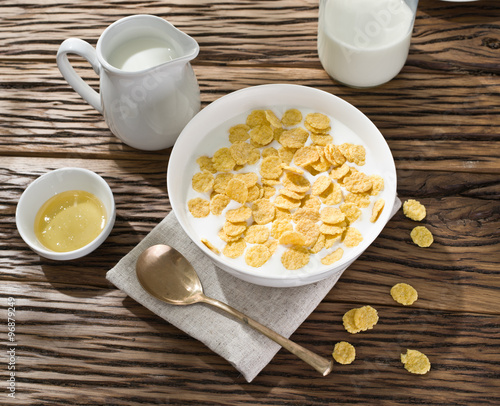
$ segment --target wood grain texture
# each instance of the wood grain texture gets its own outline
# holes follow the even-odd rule
[[[500,98],[500,8],[497,0],[462,3],[420,0],[409,57],[401,73],[391,82],[373,89],[352,89],[337,84],[323,71],[316,52],[318,0],[170,1],[15,0],[0,3],[0,333],[3,352],[7,347],[7,297],[16,298],[17,396],[11,403],[4,385],[0,391],[0,404],[29,405],[301,405],[500,405],[500,232]],[[353,365],[337,365],[327,378],[318,377],[293,355],[282,350],[250,385],[233,367],[195,340],[156,316],[108,283],[104,275],[170,211],[166,174],[170,150],[146,152],[127,147],[111,134],[101,115],[87,104],[65,82],[55,64],[56,51],[64,38],[79,37],[94,45],[104,29],[119,18],[138,13],[158,14],[195,38],[202,49],[193,64],[201,89],[202,107],[235,90],[267,83],[290,83],[315,87],[343,98],[366,114],[382,132],[392,150],[398,173],[398,197],[418,199],[428,208],[423,224],[433,231],[435,242],[428,250],[413,245],[408,234],[416,224],[399,211],[365,253],[350,267],[320,305],[290,338],[326,356],[337,341],[346,340],[356,346],[357,357]],[[66,166],[88,167],[103,176],[114,192],[118,215],[111,235],[99,249],[79,261],[57,262],[40,258],[24,244],[15,227],[15,208],[25,186],[47,171]],[[352,336],[344,330],[341,320],[346,310],[368,304],[377,308],[381,319],[373,330]],[[431,372],[421,377],[407,373],[398,358],[408,348],[421,350],[432,360]],[[389,296],[390,287],[399,282],[411,283],[419,292],[419,298],[411,308],[399,305]],[[73,66],[97,90],[99,80],[86,61],[72,57]],[[5,351],[0,363],[2,380],[8,378]]]

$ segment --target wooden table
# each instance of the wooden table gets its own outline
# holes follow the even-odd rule
[[[457,405],[500,404],[500,253],[500,149],[500,7],[497,0],[462,3],[421,0],[407,65],[393,81],[377,88],[362,90],[345,87],[330,79],[320,65],[316,49],[318,1],[303,0],[202,2],[198,1],[92,1],[14,0],[0,4],[0,94],[1,320],[0,335],[2,343],[0,404],[111,404],[227,405],[404,404]],[[170,211],[165,175],[170,151],[144,152],[127,147],[111,134],[100,115],[69,88],[56,67],[55,56],[59,45],[66,37],[80,37],[94,45],[103,29],[120,17],[147,12],[165,18],[197,40],[202,48],[193,65],[200,84],[203,107],[227,93],[250,86],[271,83],[290,83],[310,86],[333,93],[356,106],[376,124],[391,146],[398,172],[398,193],[402,200],[416,198],[428,208],[424,223],[433,233],[436,241],[429,249],[418,248],[408,236],[415,224],[399,211],[369,249],[347,270],[322,303],[290,338],[327,356],[337,341],[348,340],[357,347],[357,359],[352,365],[336,365],[332,374],[323,378],[283,349],[250,385],[229,364],[195,340],[142,307],[106,281],[105,274]],[[110,236],[98,250],[80,261],[58,262],[42,259],[28,248],[16,230],[14,214],[19,197],[29,183],[49,170],[69,166],[89,167],[104,177],[114,191],[118,218]],[[342,315],[349,309],[367,304],[379,309],[380,323],[369,333],[350,336],[341,325]],[[8,298],[15,299],[15,367],[16,399],[8,398]],[[433,369],[423,377],[406,372],[398,358],[408,348],[419,349],[430,357]],[[412,307],[403,307],[392,300],[388,289],[397,282],[408,282],[419,291],[419,299]],[[75,58],[73,62],[85,79],[97,88],[98,79],[86,61]]]

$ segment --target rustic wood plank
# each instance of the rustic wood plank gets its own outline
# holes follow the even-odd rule
[[[4,281],[39,281],[62,284],[72,284],[76,279],[84,285],[106,288],[110,285],[105,279],[105,272],[112,267],[146,235],[170,210],[166,185],[166,162],[154,162],[63,159],[54,160],[45,158],[24,159],[5,157],[5,169],[0,169],[0,182],[5,186],[0,192],[1,209],[0,234],[7,245],[1,260]],[[451,311],[458,310],[473,312],[500,312],[500,303],[494,298],[500,293],[500,282],[498,278],[500,238],[498,231],[500,224],[500,183],[496,175],[437,173],[433,172],[399,170],[399,190],[400,199],[417,198],[427,207],[427,217],[423,222],[434,233],[435,243],[427,250],[412,244],[409,233],[417,224],[404,216],[401,211],[390,221],[382,233],[372,245],[344,274],[339,284],[346,287],[337,291],[335,300],[350,302],[354,291],[361,296],[384,297],[382,304],[390,304],[391,298],[383,294],[399,281],[410,281],[422,294],[417,307],[427,308],[435,306],[435,298],[440,297],[440,309]],[[43,259],[30,250],[17,233],[14,220],[15,207],[24,188],[37,177],[49,170],[65,166],[90,167],[105,178],[114,192],[117,209],[117,219],[111,235],[101,247],[85,258],[76,261],[60,262]]]
[[[241,65],[269,65],[321,67],[316,50],[318,2],[309,0],[251,1],[220,1],[203,4],[194,0],[166,4],[158,1],[141,1],[129,3],[108,0],[97,3],[89,1],[49,4],[42,0],[32,0],[28,3],[18,1],[0,6],[4,22],[0,31],[0,48],[9,50],[0,57],[5,60],[52,60],[60,43],[67,37],[78,37],[95,44],[101,32],[111,23],[123,17],[133,14],[146,13],[161,16],[192,36],[200,43],[201,52],[194,64]],[[438,71],[500,73],[497,61],[500,29],[498,22],[500,11],[495,0],[486,0],[473,4],[449,4],[428,0],[421,0],[416,20],[412,46],[408,64]],[[67,18],[69,9],[78,18]]]
[[[343,314],[358,303],[369,303],[369,297],[353,298],[353,303],[340,303],[332,299],[340,287],[335,287],[328,297],[292,336],[293,340],[322,354],[330,354],[336,341],[349,340],[357,348],[357,360],[348,366],[336,364],[331,375],[322,378],[292,355],[282,350],[250,385],[227,363],[198,342],[162,320],[117,290],[55,284],[7,282],[0,285],[0,295],[16,297],[17,321],[16,335],[18,360],[16,365],[19,378],[16,400],[28,404],[42,401],[52,404],[151,404],[168,400],[169,404],[184,405],[205,404],[216,405],[255,404],[256,398],[263,404],[331,404],[349,399],[350,403],[371,404],[375,398],[378,403],[395,404],[414,403],[436,405],[496,404],[500,400],[496,364],[499,360],[496,338],[500,316],[450,312],[439,309],[439,298],[434,299],[435,307],[428,309],[406,308],[402,306],[378,305],[380,319],[375,329],[352,336],[344,330],[341,320]],[[398,358],[407,348],[418,349],[427,354],[432,362],[432,370],[425,376],[411,375],[404,370]],[[471,389],[467,383],[473,381],[478,383]]]
[[[393,81],[376,89],[351,89],[333,83],[323,70],[287,68],[229,68],[198,66],[195,70],[200,83],[203,106],[228,93],[249,86],[272,83],[307,84],[336,95],[356,106],[374,122],[388,140],[398,167],[409,169],[444,170],[499,173],[500,169],[500,154],[492,154],[491,143],[498,139],[500,120],[498,120],[499,109],[492,96],[500,91],[500,83],[496,77],[470,76],[465,87],[462,77],[457,75],[428,75],[409,67]],[[164,160],[170,150],[153,153],[135,150],[121,143],[107,128],[101,115],[80,98],[66,83],[53,64],[49,70],[37,63],[19,63],[14,70],[4,61],[0,66],[0,75],[4,91],[0,96],[0,108],[3,112],[5,122],[0,130],[0,146],[4,154],[41,155],[49,148],[53,154],[63,157],[85,157],[94,158]],[[91,84],[99,87],[94,73],[81,62],[80,67]],[[227,79],[221,83],[217,78],[223,76]]]

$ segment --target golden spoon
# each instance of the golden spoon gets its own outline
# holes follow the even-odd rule
[[[197,303],[206,303],[225,311],[239,320],[260,332],[286,349],[310,365],[324,376],[328,375],[331,371],[333,366],[333,359],[329,360],[318,355],[291,341],[224,303],[204,295],[201,283],[195,270],[185,257],[172,247],[165,245],[156,245],[147,249],[139,256],[136,266],[137,277],[142,287],[153,296],[167,303],[177,305],[187,305]]]

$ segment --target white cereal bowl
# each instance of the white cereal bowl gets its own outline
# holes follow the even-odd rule
[[[87,169],[67,167],[59,169],[46,173],[31,183],[22,194],[16,209],[16,226],[22,238],[31,249],[42,257],[55,260],[70,260],[82,257],[92,252],[103,243],[110,233],[114,225],[116,213],[113,195],[109,186],[102,177]],[[41,206],[50,198],[57,194],[69,190],[82,190],[93,194],[102,202],[105,208],[107,217],[106,225],[97,238],[82,248],[67,252],[55,252],[44,247],[37,239],[34,229],[35,217]]]
[[[390,218],[396,195],[396,170],[391,152],[382,134],[364,114],[347,102],[327,92],[308,87],[284,84],[274,84],[246,88],[224,96],[210,104],[195,116],[182,131],[172,151],[168,166],[167,183],[171,206],[180,224],[190,238],[216,265],[232,275],[241,279],[258,285],[274,287],[291,287],[314,283],[341,272],[366,250],[379,234]],[[342,259],[330,266],[324,265],[319,260],[332,250],[313,255],[306,266],[294,271],[285,270],[280,260],[284,247],[279,247],[273,257],[260,268],[254,268],[246,264],[244,258],[231,259],[214,253],[201,242],[201,238],[206,238],[221,251],[225,244],[216,236],[224,222],[224,212],[241,206],[232,200],[221,216],[210,215],[203,219],[194,218],[188,210],[187,201],[195,197],[209,199],[210,193],[200,194],[191,188],[193,174],[201,170],[195,160],[202,155],[212,156],[220,147],[229,147],[228,129],[235,124],[244,123],[249,112],[255,109],[271,109],[280,117],[288,108],[299,108],[305,117],[306,112],[321,112],[331,117],[332,123],[331,135],[335,144],[346,142],[363,145],[366,150],[366,164],[358,169],[368,174],[378,174],[384,178],[384,190],[376,197],[385,199],[385,206],[378,220],[374,224],[369,221],[374,198],[368,208],[362,210],[362,217],[353,224],[362,232],[363,240],[357,247],[347,248],[342,245],[344,252]],[[314,177],[306,172],[312,184]],[[270,146],[280,147],[274,140]]]

